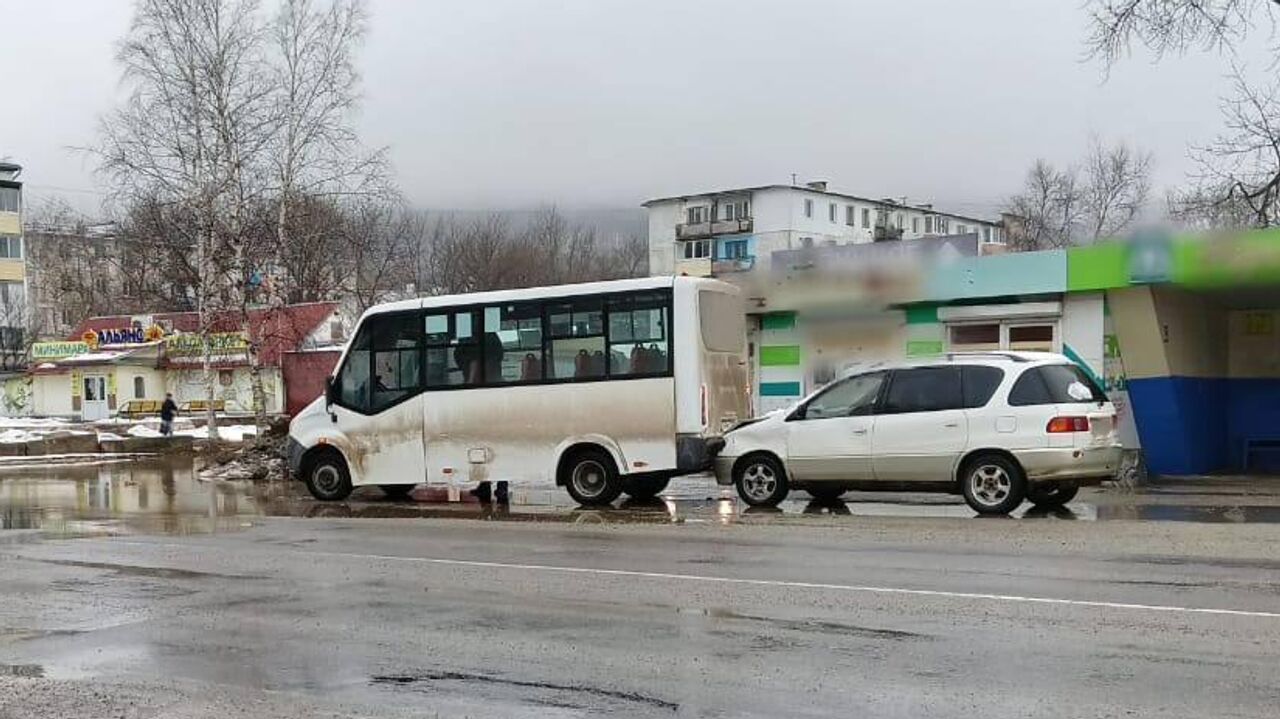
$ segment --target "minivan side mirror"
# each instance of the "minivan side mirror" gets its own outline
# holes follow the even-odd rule
[[[333,404],[336,398],[336,388],[333,376],[327,376],[325,380],[325,389],[324,394],[326,405],[326,409]]]

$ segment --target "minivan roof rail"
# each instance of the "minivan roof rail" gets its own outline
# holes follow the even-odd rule
[[[946,354],[946,359],[949,361],[959,358],[988,356],[989,357],[1000,357],[1008,359],[1015,362],[1024,363],[1030,361],[1025,357],[1013,352],[989,351],[974,351],[970,352],[950,352]]]

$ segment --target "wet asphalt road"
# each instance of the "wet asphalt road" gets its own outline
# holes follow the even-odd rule
[[[719,499],[681,515],[679,501],[618,513],[529,512],[518,522],[433,517],[373,499],[326,509],[252,489],[202,486],[184,477],[94,471],[78,480],[0,477],[0,515],[10,529],[0,532],[0,717],[19,716],[514,716],[565,717],[610,713],[627,716],[1274,717],[1280,702],[1280,525],[1247,522],[1149,521],[970,520],[952,511],[921,516],[786,512],[779,516],[742,515]],[[1082,505],[1072,515],[1093,517],[1102,508]],[[475,510],[461,516],[511,518]]]

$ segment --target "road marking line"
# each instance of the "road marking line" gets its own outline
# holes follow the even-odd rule
[[[743,578],[631,570],[497,562],[488,561],[322,551],[285,550],[291,553],[310,557],[321,556],[366,560],[377,560],[481,568],[629,577],[782,588],[810,589],[862,593],[946,598],[1145,611],[1280,619],[1280,612],[1144,604],[1045,597],[875,586]],[[191,544],[121,540],[111,539],[112,543],[144,546],[190,549],[199,547]]]

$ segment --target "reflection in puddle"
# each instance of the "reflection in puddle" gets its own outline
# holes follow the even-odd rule
[[[36,664],[0,664],[0,676],[22,677],[29,678],[38,678],[43,677],[45,673],[43,666]]]
[[[835,502],[812,500],[799,492],[776,508],[754,508],[743,506],[732,490],[711,484],[707,478],[693,477],[675,480],[661,498],[641,501],[625,499],[613,507],[592,509],[574,506],[560,488],[534,486],[512,488],[512,503],[440,502],[389,501],[377,488],[361,488],[347,502],[325,503],[312,500],[299,482],[208,482],[197,480],[192,457],[160,457],[102,465],[70,465],[0,470],[0,529],[37,529],[59,537],[130,533],[175,534],[239,531],[253,524],[254,517],[345,518],[446,518],[586,524],[649,523],[753,523],[782,521],[849,522],[861,517],[974,518],[974,513],[957,497],[931,494],[899,495],[853,492]],[[1280,506],[1200,506],[1125,502],[1101,503],[1077,502],[1058,508],[1041,508],[1026,504],[1012,516],[1016,519],[1061,520],[1148,520],[1207,522],[1280,522]]]

